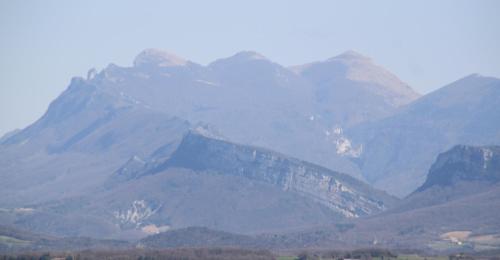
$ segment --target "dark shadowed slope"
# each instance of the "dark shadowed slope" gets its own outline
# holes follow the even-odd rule
[[[109,93],[109,89],[96,86],[92,81],[75,78],[66,91],[51,104],[45,115],[28,127],[4,140],[0,145],[0,163],[2,170],[0,174],[1,181],[0,186],[0,207],[13,207],[45,201],[51,199],[84,194],[101,183],[124,162],[135,155],[140,156],[150,153],[162,144],[181,139],[183,135],[191,126],[187,121],[149,109],[122,96]]]
[[[424,207],[445,203],[468,196],[480,194],[498,186],[500,179],[500,146],[472,146],[458,145],[439,155],[436,160],[432,165],[430,169],[425,182],[402,202],[401,205],[391,211],[399,211]],[[477,212],[482,214],[484,212]]]
[[[475,181],[480,182],[495,183],[500,181],[500,146],[488,146],[480,147],[459,145],[446,152],[439,155],[436,161],[431,167],[425,183],[415,191],[416,193],[421,192],[436,186],[442,188],[455,185],[460,182],[471,182]]]

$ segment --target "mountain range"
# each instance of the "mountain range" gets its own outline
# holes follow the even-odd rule
[[[488,208],[496,205],[498,172],[497,146],[500,142],[500,79],[473,74],[423,96],[369,58],[351,50],[329,59],[297,66],[284,67],[255,52],[244,51],[204,66],[157,49],[146,49],[136,57],[131,68],[111,64],[101,71],[91,69],[86,78],[74,77],[64,92],[54,100],[41,118],[26,128],[9,133],[0,139],[0,220],[2,224],[49,235],[133,240],[175,229],[197,226],[249,235],[286,233],[282,239],[268,240],[270,244],[309,245],[325,245],[330,241],[347,247],[355,241],[360,245],[421,246],[427,241],[444,242],[436,238],[447,232],[470,230],[469,237],[498,231],[498,223],[493,219],[495,212],[481,214]],[[447,218],[433,219],[441,211]],[[478,216],[467,215],[469,211],[482,213]],[[447,227],[442,230],[430,232],[435,227]]]

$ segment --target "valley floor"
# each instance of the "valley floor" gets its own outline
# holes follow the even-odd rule
[[[119,250],[88,250],[73,252],[46,252],[42,253],[38,252],[16,253],[0,255],[0,260],[32,260],[36,259],[45,260],[81,260],[86,259],[90,260],[94,259],[123,260],[153,260],[157,259],[170,260],[223,260],[227,259],[236,260],[321,260],[359,259],[382,260],[444,260],[448,259],[453,260],[468,259],[500,259],[500,254],[482,255],[467,255],[463,254],[434,256],[426,256],[415,254],[396,254],[386,250],[373,249],[349,251],[324,251],[320,252],[310,251],[305,251],[292,255],[280,255],[267,250],[253,250],[230,248],[180,248],[176,249],[150,250],[137,249]]]

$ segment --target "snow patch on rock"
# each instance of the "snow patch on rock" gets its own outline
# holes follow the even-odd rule
[[[484,148],[482,149],[483,157],[483,169],[486,169],[488,167],[488,163],[491,159],[493,157],[493,153],[490,149],[486,148]]]
[[[325,130],[326,139],[335,144],[337,154],[350,157],[357,158],[361,156],[363,149],[362,145],[355,147],[350,139],[344,135],[342,127],[338,126],[334,126],[331,130]]]
[[[154,224],[149,224],[151,225],[147,225],[141,228],[141,231],[145,233],[150,235],[154,234],[158,234],[170,230],[171,227],[167,225],[163,226],[157,226]]]
[[[114,217],[122,224],[133,224],[137,227],[140,227],[143,223],[143,222],[154,214],[160,209],[161,205],[154,208],[148,204],[145,200],[133,200],[131,207],[125,210],[118,210],[113,212]]]
[[[195,82],[196,82],[207,85],[214,86],[219,86],[219,84],[214,82],[203,80],[200,79],[196,79]]]

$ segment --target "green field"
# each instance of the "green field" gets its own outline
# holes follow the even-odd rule
[[[376,260],[425,260],[423,259],[430,260],[448,260],[448,256],[431,257],[427,256],[409,255],[400,255],[394,258],[383,257],[385,258],[378,257],[374,257],[371,259]],[[296,256],[280,256],[276,259],[279,260],[295,260],[300,259]],[[330,258],[319,258],[319,260],[330,260]]]
[[[6,245],[7,247],[18,246],[25,246],[30,244],[30,241],[22,240],[17,239],[12,237],[0,235],[0,244]]]
[[[279,260],[296,260],[299,258],[295,256],[280,256],[276,259]]]

